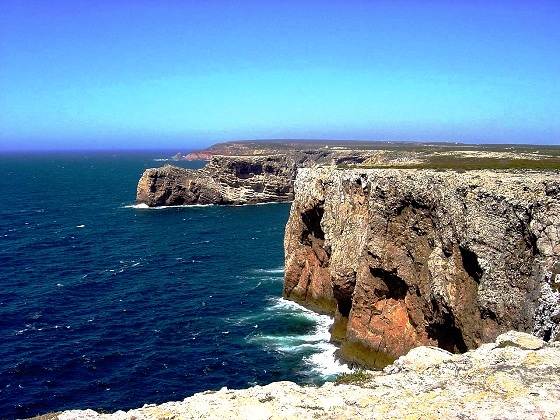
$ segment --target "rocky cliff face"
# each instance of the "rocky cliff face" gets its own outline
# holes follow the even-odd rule
[[[257,154],[236,156],[214,155],[209,163],[201,170],[192,170],[170,165],[159,168],[146,169],[138,183],[136,200],[137,204],[146,204],[151,207],[198,204],[247,204],[288,201],[293,200],[293,184],[297,169],[301,167],[313,167],[321,164],[332,165],[342,162],[360,162],[366,158],[359,153],[344,151],[314,150],[291,150],[282,152],[270,150],[251,150]],[[260,154],[256,152],[269,152],[273,154]]]
[[[138,184],[136,202],[151,206],[201,204],[245,204],[263,202],[290,201],[293,197],[293,188],[292,183],[295,176],[295,160],[289,156],[275,155],[277,156],[244,156],[240,157],[216,156],[203,168],[199,170],[191,170],[169,165],[159,168],[146,169]]]
[[[427,170],[371,169],[338,170],[331,168],[300,169],[295,184],[295,199],[286,229],[285,244],[286,258],[284,296],[312,308],[336,315],[331,337],[341,343],[341,353],[344,358],[373,366],[385,365],[419,345],[437,346],[453,352],[463,352],[495,339],[498,334],[510,329],[531,332],[547,340],[555,339],[560,333],[560,178],[556,173],[515,173],[488,171],[442,172]]]

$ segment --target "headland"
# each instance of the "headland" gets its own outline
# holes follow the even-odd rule
[[[225,143],[189,155],[185,158],[210,160],[204,169],[193,171],[171,166],[146,170],[138,184],[137,202],[151,206],[193,204],[246,204],[293,200],[285,235],[285,263],[284,297],[335,317],[331,339],[340,345],[340,357],[359,366],[379,369],[349,378],[349,384],[304,387],[284,382],[238,390],[206,391],[183,400],[104,416],[91,410],[60,413],[58,419],[123,418],[406,418],[558,418],[560,393],[559,348],[560,324],[560,148],[556,147],[394,143],[265,141]]]

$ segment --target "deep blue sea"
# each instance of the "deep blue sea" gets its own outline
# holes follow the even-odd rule
[[[148,404],[182,399],[205,390],[245,387],[287,379],[301,384],[322,383],[346,368],[334,362],[334,346],[328,343],[330,318],[315,314],[281,298],[283,276],[283,233],[291,204],[272,204],[248,206],[196,206],[149,209],[134,205],[137,182],[145,168],[163,165],[153,159],[164,158],[172,152],[85,152],[0,155],[0,418],[20,418],[66,409],[124,410]],[[181,166],[201,167],[202,162],[184,162]]]

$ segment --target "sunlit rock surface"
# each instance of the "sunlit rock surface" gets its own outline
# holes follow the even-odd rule
[[[404,169],[357,169],[316,168],[299,170],[295,184],[295,197],[286,229],[285,244],[286,258],[284,296],[308,307],[336,315],[331,337],[341,343],[341,354],[345,359],[371,366],[384,366],[415,347],[423,345],[437,346],[452,352],[463,352],[495,339],[497,335],[511,329],[533,333],[546,340],[554,340],[560,332],[560,177],[554,172],[514,172],[482,170],[465,172]]]

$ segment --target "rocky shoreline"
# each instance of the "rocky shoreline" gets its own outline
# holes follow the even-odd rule
[[[137,204],[144,204],[151,207],[164,206],[206,204],[231,205],[291,201],[294,195],[293,184],[299,168],[327,167],[346,168],[383,168],[475,169],[483,167],[508,168],[527,168],[560,170],[560,148],[549,147],[544,150],[528,146],[517,149],[444,144],[430,144],[375,142],[325,141],[255,141],[251,142],[234,142],[217,144],[207,149],[190,153],[184,156],[179,152],[174,156],[174,160],[209,160],[208,164],[200,170],[191,170],[171,165],[146,170],[138,181],[136,200]]]
[[[302,387],[286,381],[242,390],[207,391],[182,400],[104,415],[91,410],[75,410],[51,415],[61,420],[74,419],[236,418],[261,419],[310,418],[370,419],[415,418],[483,419],[490,418],[527,419],[560,419],[560,287],[560,155],[556,149],[544,158],[532,149],[512,152],[444,149],[401,150],[400,146],[389,150],[349,149],[333,144],[311,150],[301,150],[298,144],[278,143],[274,145],[230,143],[189,156],[212,159],[205,168],[196,171],[170,166],[146,170],[138,184],[137,202],[151,206],[197,204],[245,204],[294,200],[285,235],[286,266],[284,296],[315,310],[335,315],[332,339],[340,344],[342,357],[363,365],[384,367],[383,371],[370,371],[359,383],[339,385],[328,383],[320,387]],[[464,171],[482,166],[504,166],[524,169]],[[547,172],[530,171],[530,167],[547,168]]]
[[[339,385],[328,383],[320,387],[302,387],[290,382],[281,382],[239,390],[222,389],[200,393],[183,400],[107,414],[98,413],[92,410],[73,410],[51,415],[50,419],[70,420],[193,419],[246,419],[250,420],[271,419],[387,419],[419,418],[473,419],[560,419],[560,342],[549,343],[528,334],[511,331],[499,336],[494,343],[485,344],[477,349],[458,355],[433,347],[417,347],[381,371],[369,372],[358,385]]]

